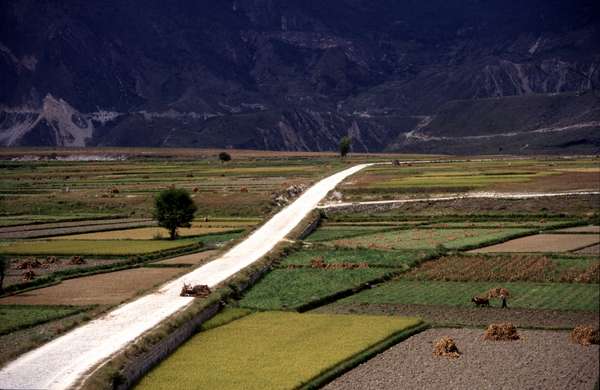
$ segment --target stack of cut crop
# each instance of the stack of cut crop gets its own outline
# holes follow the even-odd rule
[[[486,330],[484,335],[484,339],[488,340],[501,341],[518,340],[519,336],[517,332],[517,328],[511,323],[502,323],[498,324],[490,324]]]
[[[600,344],[600,338],[599,329],[594,329],[592,326],[578,325],[573,330],[571,334],[571,340],[576,343],[583,345]]]
[[[447,336],[443,336],[440,340],[437,341],[434,347],[434,351],[433,352],[434,356],[445,356],[454,358],[458,358],[460,356],[460,352],[457,347],[453,339]]]

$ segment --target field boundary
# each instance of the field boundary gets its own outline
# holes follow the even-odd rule
[[[311,390],[320,388],[330,382],[334,379],[356,367],[362,363],[372,358],[378,354],[398,343],[408,338],[429,328],[429,325],[424,322],[419,323],[419,324],[407,329],[398,332],[381,341],[350,358],[345,360],[330,368],[304,384],[298,387],[299,390]]]

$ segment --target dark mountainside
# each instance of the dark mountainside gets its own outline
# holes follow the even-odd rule
[[[376,0],[291,0],[87,1],[17,1],[2,1],[0,11],[0,145],[15,146],[155,146],[218,147],[295,150],[335,150],[341,136],[348,134],[354,139],[353,150],[454,153],[598,153],[600,149],[600,3],[596,0],[550,0],[518,1],[496,0]]]

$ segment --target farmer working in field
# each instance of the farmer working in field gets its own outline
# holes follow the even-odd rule
[[[501,308],[508,308],[507,303],[507,299],[506,295],[502,294],[501,293],[500,298],[502,302],[502,304]]]

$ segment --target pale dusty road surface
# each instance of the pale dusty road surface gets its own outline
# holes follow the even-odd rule
[[[599,195],[600,191],[565,191],[563,192],[551,192],[529,193],[515,193],[493,192],[472,192],[455,195],[441,196],[435,196],[423,198],[415,198],[390,200],[355,202],[344,202],[320,204],[318,208],[328,209],[329,208],[340,208],[349,207],[357,205],[372,205],[395,204],[400,204],[420,202],[445,201],[464,199],[484,199],[488,198],[497,199],[523,199],[566,196],[587,195]]]
[[[166,318],[189,305],[193,298],[180,297],[179,293],[184,282],[214,286],[256,261],[267,253],[293,229],[337,184],[347,177],[370,165],[365,164],[352,167],[322,180],[309,189],[294,202],[281,211],[246,239],[219,258],[161,287],[158,291],[121,306],[104,316],[74,330],[20,357],[0,370],[0,389],[63,389],[72,387],[92,368],[102,362],[134,340],[143,333],[153,328]]]

